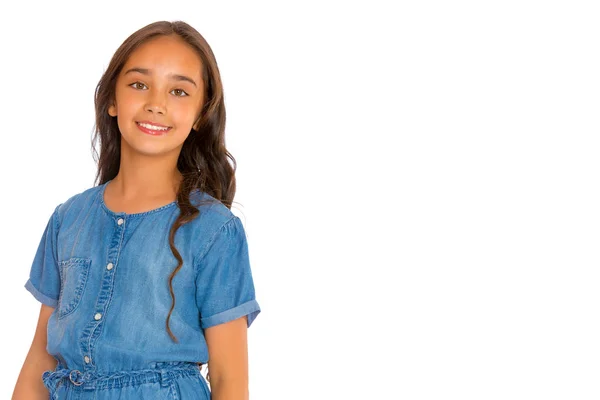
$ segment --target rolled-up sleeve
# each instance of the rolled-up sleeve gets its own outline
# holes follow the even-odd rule
[[[201,327],[204,329],[246,316],[248,328],[260,312],[260,307],[255,297],[255,291],[249,258],[247,239],[244,228],[240,219],[236,215],[221,227],[207,247],[195,262],[196,270],[196,300],[200,315]]]
[[[51,216],[44,231],[32,264],[30,270],[29,278],[25,284],[25,288],[40,302],[56,309],[58,303],[61,281],[57,258],[58,211],[60,205],[58,205]]]

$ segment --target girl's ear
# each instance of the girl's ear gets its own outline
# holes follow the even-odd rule
[[[116,117],[117,115],[116,107],[114,105],[110,105],[108,109],[108,114],[113,117]]]

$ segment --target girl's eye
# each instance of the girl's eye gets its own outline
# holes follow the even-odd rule
[[[143,89],[147,86],[140,82],[134,82],[134,83],[130,85],[132,87],[136,89]]]
[[[174,94],[179,97],[184,97],[189,95],[183,90],[181,89],[175,89],[171,92],[175,92]]]

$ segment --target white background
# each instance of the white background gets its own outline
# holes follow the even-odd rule
[[[48,218],[57,204],[92,186],[95,169],[90,150],[94,88],[116,48],[132,32],[153,21],[182,19],[196,27],[213,47],[223,77],[227,110],[227,146],[238,161],[236,210],[246,225],[257,295],[263,311],[249,330],[251,399],[600,399],[599,249],[600,217],[598,112],[600,103],[600,14],[592,1],[418,1],[171,2],[131,1],[14,3],[3,7],[0,27],[2,232],[1,328],[0,398],[9,398],[33,336],[40,305],[24,288],[33,257]]]

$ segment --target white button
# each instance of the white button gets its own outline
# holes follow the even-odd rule
[[[110,270],[112,269],[114,265],[112,264],[114,263],[111,263],[107,264],[107,269]]]
[[[122,220],[124,219],[120,218],[117,220],[118,225],[122,225],[124,221]]]
[[[96,313],[94,317],[96,321],[97,320],[100,320],[102,316],[100,313]]]
[[[84,359],[85,363],[89,363],[90,361],[89,357],[87,356],[85,356]]]

